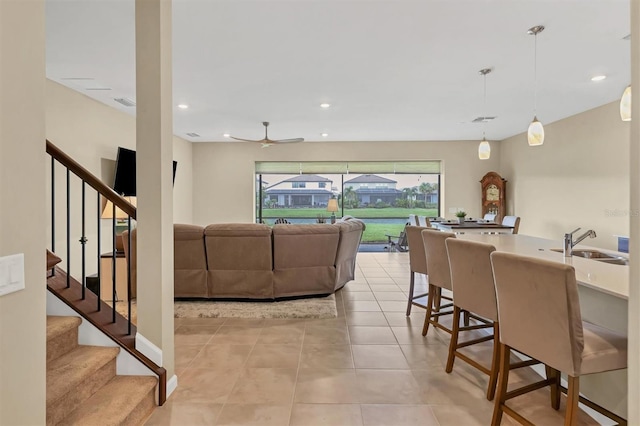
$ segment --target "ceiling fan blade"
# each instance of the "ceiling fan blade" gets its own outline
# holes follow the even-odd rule
[[[293,138],[291,139],[286,139],[276,140],[273,142],[280,143],[292,143],[303,142],[304,140],[304,138]]]
[[[248,139],[238,138],[232,136],[228,136],[232,139],[240,141],[249,142],[261,142],[264,140],[252,140]]]

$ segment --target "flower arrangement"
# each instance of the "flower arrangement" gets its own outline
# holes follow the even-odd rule
[[[464,211],[462,210],[455,213],[456,217],[464,219],[467,215],[468,214]]]

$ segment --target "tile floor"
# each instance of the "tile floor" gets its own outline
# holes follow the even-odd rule
[[[422,425],[490,425],[493,404],[485,399],[487,377],[458,359],[451,374],[444,372],[449,339],[446,333],[431,328],[426,338],[420,335],[425,315],[423,309],[414,307],[410,317],[405,316],[409,276],[408,253],[359,253],[357,278],[336,294],[338,317],[332,320],[176,319],[175,342],[175,362],[180,385],[164,406],[156,409],[146,425],[323,425]],[[511,405],[537,425],[563,425],[564,403],[558,413],[549,407],[548,391],[540,390],[511,401]],[[468,351],[489,364],[491,348],[489,343]],[[513,383],[536,378],[534,371],[521,368],[513,377]],[[580,424],[598,424],[581,412]],[[416,291],[424,292],[426,286],[424,278],[420,276]],[[505,415],[502,424],[511,425],[517,423]]]

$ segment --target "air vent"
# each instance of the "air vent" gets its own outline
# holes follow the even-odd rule
[[[114,102],[115,101],[127,107],[132,107],[136,105],[135,101],[132,100],[128,98],[114,98]]]
[[[200,137],[200,135],[196,133],[192,132],[186,133],[187,136],[194,138]]]
[[[478,117],[473,120],[472,119],[472,123],[479,123],[488,122],[493,120],[497,117],[493,116],[489,116],[485,117],[482,116]]]

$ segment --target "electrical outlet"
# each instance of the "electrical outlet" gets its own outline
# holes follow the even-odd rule
[[[25,289],[24,268],[24,253],[17,254],[3,257],[0,258],[0,296]]]

